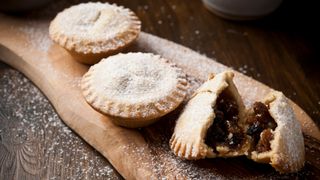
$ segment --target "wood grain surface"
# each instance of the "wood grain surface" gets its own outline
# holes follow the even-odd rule
[[[199,1],[193,1],[184,4],[180,1],[157,1],[148,2],[122,1],[117,4],[122,4],[134,10],[142,20],[144,30],[185,45],[208,55],[249,75],[263,82],[276,89],[281,90],[298,104],[319,124],[319,82],[314,42],[306,32],[298,27],[294,30],[288,28],[291,24],[283,25],[280,20],[286,20],[281,11],[268,18],[258,22],[244,23],[236,23],[219,19],[205,10]],[[54,121],[60,122],[49,103],[43,97],[41,103],[32,101],[32,99],[22,99],[28,95],[35,95],[26,90],[19,91],[23,86],[32,89],[33,85],[18,73],[13,72],[5,66],[1,69],[1,73],[6,75],[1,76],[1,110],[8,114],[13,114],[11,118],[1,118],[1,126],[6,128],[0,128],[1,154],[1,172],[0,177],[7,179],[11,177],[18,179],[25,177],[31,179],[43,177],[63,179],[70,178],[80,179],[87,177],[91,178],[120,177],[117,173],[108,170],[101,170],[109,173],[95,175],[101,166],[109,167],[107,161],[86,144],[78,138],[79,143],[74,143],[72,149],[66,145],[70,140],[61,138],[58,144],[53,148],[62,149],[72,160],[68,160],[54,151],[57,155],[48,155],[49,150],[42,153],[29,154],[28,158],[23,154],[28,154],[27,148],[20,152],[16,145],[22,144],[17,142],[26,142],[22,145],[28,146],[33,137],[25,129],[29,128],[23,120],[28,121],[33,118],[34,114],[45,113],[41,109],[51,112],[43,117],[44,121],[34,126],[46,126],[46,119],[54,117]],[[76,2],[57,2],[57,4],[52,4],[41,11],[26,14],[29,19],[40,17],[41,13],[45,14],[41,18],[46,17],[50,18],[56,12]],[[43,129],[45,134],[53,133],[51,139],[62,134],[58,129],[50,126]],[[33,138],[39,140],[33,143],[38,144],[40,151],[51,143],[46,140],[40,141],[39,138]],[[313,146],[308,147],[310,153],[317,151],[316,143],[307,143],[312,141],[307,138],[306,143]],[[83,149],[88,155],[88,160],[83,158],[83,152],[73,153],[75,149]],[[15,101],[11,101],[9,94],[16,91]],[[315,158],[309,160],[316,163],[320,154],[313,154]],[[27,159],[28,164],[16,165],[23,161],[18,158]],[[90,164],[91,160],[95,161],[95,159],[102,159],[100,164],[96,163]],[[45,164],[45,171],[36,171]],[[80,170],[93,169],[85,174]],[[16,109],[27,109],[21,112],[17,113]],[[37,111],[32,109],[35,105],[39,106]],[[65,165],[72,166],[63,171]],[[302,177],[313,176],[309,174],[303,174]],[[213,160],[224,164],[223,160]],[[283,7],[284,12],[291,11]],[[152,131],[152,127],[143,131]],[[267,167],[261,166],[260,171]],[[64,160],[59,164],[59,158]],[[77,174],[75,169],[80,169]],[[50,139],[50,135],[44,136]],[[13,136],[18,133],[18,137]],[[69,136],[76,137],[74,134]],[[22,121],[20,123],[14,121]]]

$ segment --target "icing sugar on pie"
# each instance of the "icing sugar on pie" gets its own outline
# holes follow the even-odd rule
[[[304,166],[305,156],[304,142],[301,127],[287,99],[281,92],[273,91],[262,101],[255,102],[250,110],[245,110],[242,100],[235,86],[232,81],[233,76],[233,72],[224,72],[210,78],[200,87],[189,101],[176,123],[176,126],[170,142],[170,146],[174,153],[178,156],[185,159],[195,159],[219,157],[228,157],[245,155],[249,158],[257,162],[268,163],[281,173],[297,172]]]
[[[160,56],[149,53],[130,53],[126,54],[120,54],[109,57],[92,66],[87,73],[83,76],[82,83],[83,94],[87,102],[95,109],[105,114],[113,117],[112,120],[117,124],[128,127],[138,127],[145,126],[153,122],[158,118],[174,110],[183,100],[186,94],[186,90],[187,82],[184,75],[181,70]]]
[[[135,40],[140,32],[141,24],[140,20],[137,17],[131,10],[112,4],[96,2],[97,3],[90,2],[76,5],[66,9],[58,14],[51,23],[49,29],[50,37],[57,43],[66,49],[79,61],[88,64],[93,64],[97,62],[102,58],[118,52]]]
[[[250,156],[254,161],[271,164],[277,171],[284,173],[291,172],[295,172],[301,169],[304,165],[305,157],[304,141],[301,127],[291,107],[288,102],[288,99],[281,92],[273,91],[261,102],[255,102],[252,109],[251,109],[247,120],[248,126],[246,133],[251,137],[252,145]]]
[[[173,136],[170,141],[171,148],[176,155],[186,159],[199,159],[207,157],[215,157],[219,156],[228,157],[243,155],[246,153],[249,147],[246,136],[244,133],[245,115],[245,108],[235,86],[232,81],[233,77],[233,73],[229,71],[218,74],[216,77],[210,77],[195,93],[188,103],[177,121]]]

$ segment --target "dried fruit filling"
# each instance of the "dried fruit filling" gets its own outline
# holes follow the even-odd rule
[[[251,136],[253,139],[253,146],[257,152],[262,153],[260,152],[265,152],[271,150],[270,142],[273,138],[273,134],[271,130],[274,130],[277,126],[277,124],[271,116],[268,110],[268,106],[263,103],[259,102],[255,102],[253,106],[254,114],[248,117],[247,122],[249,125],[249,127],[247,131],[247,135]]]
[[[227,146],[231,149],[235,150],[241,146],[244,139],[244,135],[242,129],[238,126],[239,115],[238,117],[239,112],[238,107],[236,101],[229,91],[224,90],[217,99],[216,105],[213,108],[216,116],[214,119],[213,123],[209,129],[208,129],[205,141],[206,144],[214,149],[214,147],[219,146]]]

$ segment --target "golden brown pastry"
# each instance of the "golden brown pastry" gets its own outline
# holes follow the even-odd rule
[[[96,2],[96,3],[90,2],[76,5],[66,9],[58,14],[51,23],[49,29],[49,33],[52,40],[69,51],[75,58],[77,60],[83,63],[90,64],[96,63],[101,59],[106,56],[120,52],[124,48],[126,47],[135,40],[140,32],[141,23],[135,14],[131,10],[112,4]]]
[[[149,53],[129,53],[125,54],[120,54],[109,57],[92,66],[87,73],[83,76],[82,83],[83,94],[87,102],[95,109],[107,115],[112,116],[111,120],[120,125],[128,127],[140,127],[148,125],[154,122],[158,118],[174,110],[183,100],[186,94],[186,90],[187,82],[184,75],[179,68],[157,55]]]
[[[247,133],[251,138],[252,146],[250,158],[258,162],[269,163],[278,171],[284,173],[295,172],[303,167],[305,159],[304,141],[300,125],[291,107],[288,103],[287,99],[281,92],[273,91],[267,96],[263,102],[258,102],[254,103],[247,121],[248,124]]]
[[[246,136],[244,132],[245,118],[245,108],[238,92],[232,80],[234,75],[230,70],[219,74],[214,77],[210,77],[195,93],[186,106],[176,123],[173,135],[170,141],[170,147],[177,156],[187,159],[199,159],[207,157],[229,157],[238,156],[246,154],[249,148],[249,144]]]
[[[268,163],[278,171],[282,173],[296,172],[303,167],[305,159],[304,141],[300,125],[287,99],[281,92],[273,91],[261,102],[255,102],[250,110],[245,110],[242,100],[235,86],[232,81],[233,73],[227,71],[210,78],[198,89],[188,103],[177,121],[173,135],[170,141],[170,147],[177,156],[187,159],[199,159],[207,157],[228,157],[245,155],[257,162]]]

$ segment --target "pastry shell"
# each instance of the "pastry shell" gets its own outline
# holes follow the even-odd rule
[[[110,119],[116,124],[128,127],[140,127],[148,125],[154,122],[158,118],[174,110],[185,99],[187,82],[185,78],[185,74],[177,67],[158,55],[147,53],[128,53],[115,55],[104,59],[97,64],[93,65],[83,77],[82,82],[82,88],[83,94],[87,102],[96,110],[111,117]]]
[[[96,63],[102,58],[119,52],[133,42],[139,35],[141,27],[141,23],[137,16],[129,9],[114,4],[95,2],[97,3],[90,2],[88,3],[82,3],[66,9],[58,14],[50,24],[49,30],[49,34],[52,40],[69,51],[74,58],[79,61],[86,64],[92,64]]]
[[[303,167],[305,160],[305,154],[304,141],[300,123],[299,123],[294,114],[293,110],[289,104],[287,99],[282,93],[277,91],[273,91],[267,95],[263,102],[269,106],[269,112],[271,116],[277,124],[277,126],[273,133],[274,137],[270,142],[271,150],[266,152],[259,153],[256,151],[251,152],[250,158],[255,161],[265,163],[269,163],[278,171],[283,173],[294,172],[298,171]]]
[[[232,80],[234,76],[232,72],[227,71],[219,74],[214,77],[210,76],[208,80],[197,90],[189,101],[177,121],[170,143],[170,147],[176,156],[186,159],[191,160],[216,157],[231,157],[245,155],[249,158],[257,162],[264,163],[268,163],[281,173],[289,173],[298,171],[303,167],[305,160],[305,154],[304,141],[300,123],[298,122],[291,106],[289,105],[288,100],[281,92],[273,91],[268,94],[262,102],[266,105],[271,116],[277,124],[274,130],[270,130],[274,137],[270,142],[270,146],[271,150],[264,152],[255,151],[252,137],[246,134],[249,125],[247,119],[253,113],[253,109],[245,110],[242,100]],[[220,93],[227,89],[233,95],[238,105],[239,115],[238,125],[243,129],[243,133],[246,139],[241,148],[231,152],[227,147],[216,147],[216,151],[209,147],[205,143],[205,137],[209,128],[213,123],[215,116],[213,108]],[[220,153],[215,153],[217,150]]]
[[[241,148],[236,151],[232,151],[224,146],[219,146],[219,154],[215,153],[212,148],[205,144],[205,137],[209,128],[213,123],[215,116],[213,108],[219,95],[222,91],[227,90],[233,95],[238,106],[239,114],[239,119],[238,126],[243,127],[245,123],[245,107],[237,90],[233,82],[234,73],[230,71],[226,71],[216,75],[215,77],[211,76],[209,78],[194,94],[187,104],[176,123],[175,129],[170,142],[170,146],[174,153],[176,155],[182,158],[190,160],[196,159],[200,159],[208,157],[210,158],[219,156],[226,157],[231,157],[244,155],[250,147],[246,138]]]

